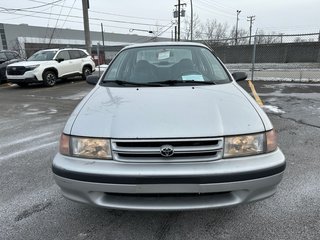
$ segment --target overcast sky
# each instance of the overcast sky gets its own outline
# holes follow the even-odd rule
[[[229,30],[236,24],[236,10],[241,10],[239,24],[239,28],[249,29],[249,23],[246,16],[256,15],[253,27],[253,33],[257,28],[267,33],[275,32],[280,33],[306,33],[319,32],[320,28],[320,0],[219,0],[193,0],[194,15],[196,13],[204,24],[207,19],[215,19],[219,22],[228,24]],[[156,1],[146,0],[90,0],[90,6],[89,13],[91,30],[100,30],[100,23],[103,23],[106,32],[125,33],[130,33],[129,29],[137,29],[131,33],[144,35],[148,33],[139,30],[157,30],[164,32],[161,36],[167,37],[171,36],[172,13],[177,0],[160,0]],[[6,0],[0,0],[0,22],[5,23],[19,24],[24,23],[37,26],[79,29],[83,29],[82,16],[82,0],[19,0],[14,1]],[[181,0],[181,3],[187,3],[186,10],[186,17],[190,16],[190,0],[185,1]],[[52,3],[54,5],[44,5]]]

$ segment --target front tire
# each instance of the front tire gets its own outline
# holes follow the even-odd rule
[[[82,79],[85,80],[86,80],[86,77],[92,74],[92,71],[90,67],[86,66],[84,68],[83,66],[82,75]]]
[[[44,86],[48,87],[52,87],[56,84],[57,78],[57,76],[55,72],[48,70],[43,73],[43,82]]]

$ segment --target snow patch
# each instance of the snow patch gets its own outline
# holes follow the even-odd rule
[[[280,109],[279,108],[279,107],[271,105],[265,105],[261,107],[263,108],[265,112],[277,113],[282,114],[286,112]]]
[[[87,91],[82,91],[84,92],[80,92],[76,94],[68,96],[61,97],[58,99],[67,100],[79,100],[86,96],[88,93]]]

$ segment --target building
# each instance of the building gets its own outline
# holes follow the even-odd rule
[[[85,48],[84,31],[80,30],[66,29],[52,28],[32,26],[25,24],[20,24],[20,25],[0,23],[0,49],[5,49],[14,50],[20,53],[21,56],[26,58],[30,56],[35,52],[42,49],[72,47]],[[91,31],[90,33],[92,46],[92,55],[97,57],[97,49],[99,44],[99,53],[101,62],[109,62],[121,48],[130,44],[154,41],[169,41],[171,39],[151,36],[144,36],[133,34],[121,34],[105,32],[103,33],[104,39],[104,48],[103,50],[102,36],[102,32]]]

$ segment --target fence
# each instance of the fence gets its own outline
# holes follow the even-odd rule
[[[287,35],[257,35],[250,37],[245,37],[229,39],[209,40],[203,42],[214,50],[218,57],[226,64],[230,71],[246,71],[250,79],[257,80],[271,80],[294,81],[320,81],[320,33],[313,33],[311,34]]]

